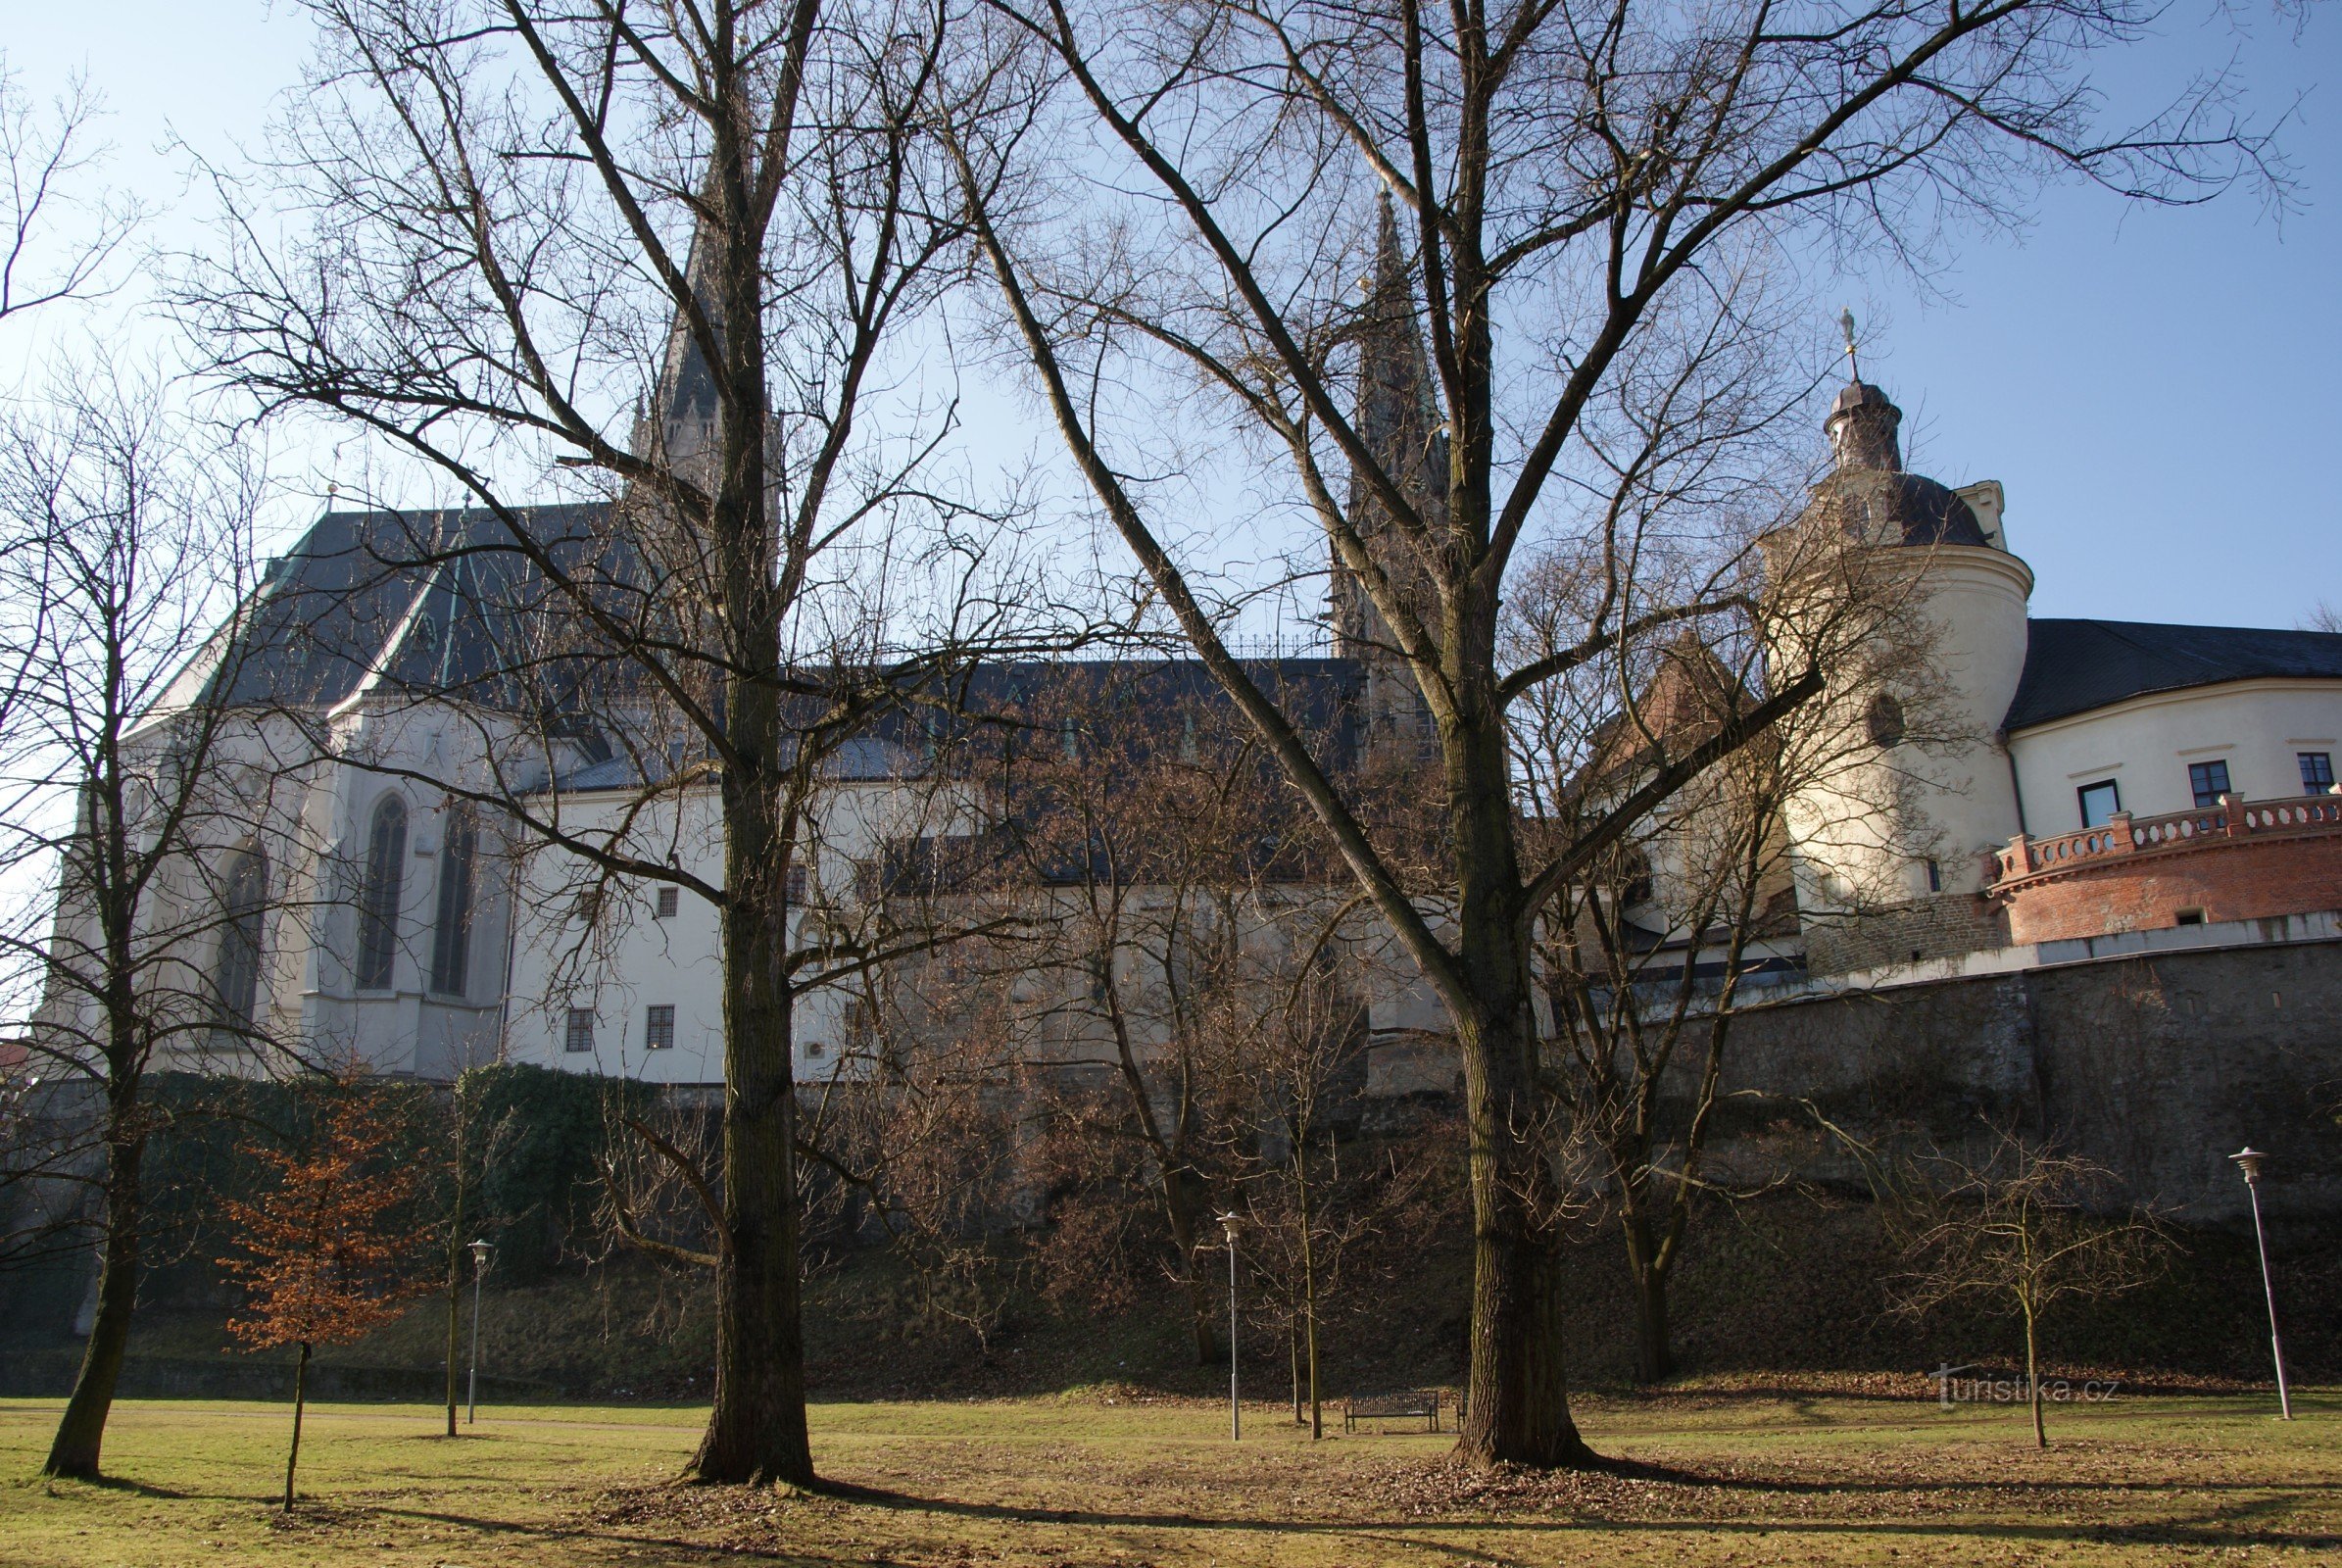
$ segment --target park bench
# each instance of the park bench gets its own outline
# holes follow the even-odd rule
[[[1424,1419],[1428,1430],[1437,1433],[1440,1428],[1441,1390],[1429,1389],[1351,1396],[1342,1401],[1343,1429],[1351,1432],[1360,1421],[1388,1419]]]

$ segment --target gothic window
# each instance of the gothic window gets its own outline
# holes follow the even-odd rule
[[[430,989],[443,995],[462,996],[466,993],[469,926],[471,922],[473,868],[476,856],[476,828],[470,809],[458,806],[446,812],[438,883]]]
[[[267,863],[264,855],[257,849],[239,852],[229,865],[222,898],[220,944],[213,979],[218,1019],[223,1030],[248,1031],[256,1019],[263,924],[267,894]]]
[[[1868,736],[1874,744],[1882,748],[1894,747],[1904,739],[1906,732],[1905,716],[1901,704],[1892,694],[1880,693],[1873,698],[1866,710],[1865,723]]]
[[[374,810],[369,833],[365,877],[359,905],[359,945],[356,983],[361,990],[391,989],[407,849],[407,812],[403,801],[394,794],[384,796]]]

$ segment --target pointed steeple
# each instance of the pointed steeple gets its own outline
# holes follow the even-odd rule
[[[715,378],[684,311],[673,311],[648,412],[638,402],[633,447],[638,456],[659,455],[679,463],[712,448],[721,406]],[[720,333],[724,329],[713,280],[713,248],[703,230],[694,232],[684,274],[702,312]]]
[[[1419,515],[1436,527],[1444,514],[1447,446],[1419,322],[1420,314],[1391,200],[1386,191],[1379,197],[1373,268],[1361,283],[1363,298],[1355,330],[1359,357],[1354,428],[1384,473],[1396,480]],[[1398,534],[1366,475],[1353,469],[1347,495],[1347,514],[1387,571],[1403,586],[1424,589],[1423,572],[1408,542]],[[1369,657],[1391,646],[1391,639],[1362,587],[1337,559],[1332,564],[1331,612],[1339,651],[1347,657]],[[1428,592],[1411,594],[1428,610]]]

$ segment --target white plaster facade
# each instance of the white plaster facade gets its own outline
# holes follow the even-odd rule
[[[2189,765],[2223,760],[2233,793],[2249,800],[2286,799],[2307,794],[2300,760],[2305,755],[2342,761],[2342,682],[2272,678],[2148,694],[2112,706],[2023,729],[2009,738],[2023,791],[2024,826],[2035,838],[2081,829],[2080,788],[2106,779],[2117,783],[2121,808],[2137,818],[2182,811],[2195,806]]]

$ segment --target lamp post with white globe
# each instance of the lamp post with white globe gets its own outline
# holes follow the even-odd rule
[[[483,1240],[475,1240],[467,1245],[475,1269],[468,1389],[468,1407],[466,1424],[476,1424],[477,1395],[477,1369],[481,1290],[494,1249],[493,1245]]]
[[[2290,1404],[2263,1224],[2258,1201],[2258,1189],[2263,1165],[2269,1155],[2248,1146],[2229,1157],[2237,1164],[2247,1185],[2255,1225],[2257,1246],[2270,1329],[2272,1356],[2282,1419],[2291,1420]]]
[[[1244,1218],[1232,1210],[1216,1215],[1226,1238],[1229,1256],[1230,1321],[1229,1348],[1230,1364],[1230,1405],[1232,1442],[1241,1442],[1241,1409],[1239,1394],[1238,1330],[1238,1241],[1244,1224]]]

